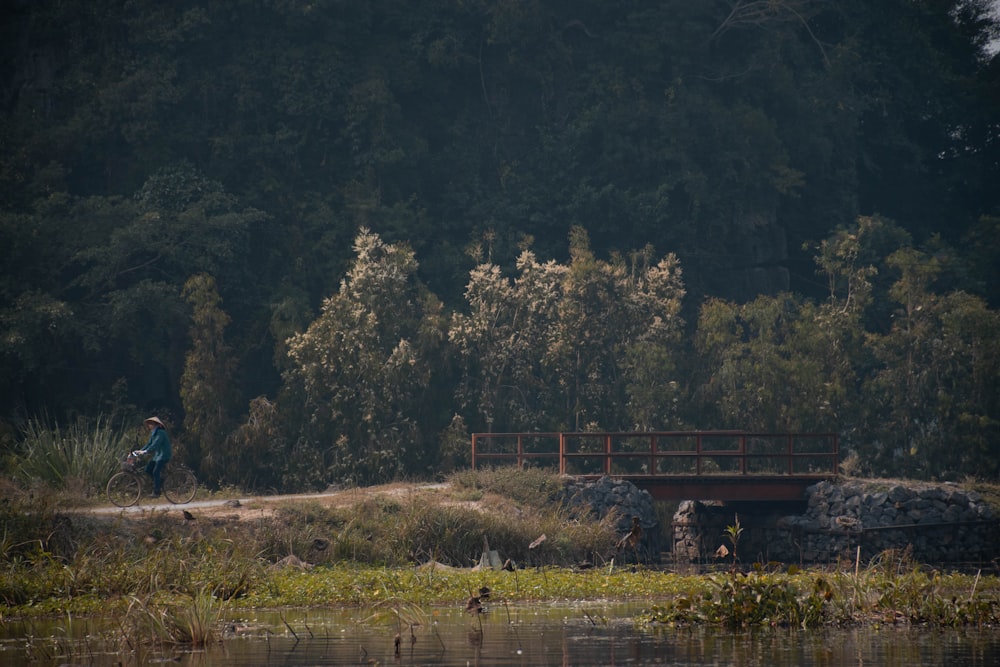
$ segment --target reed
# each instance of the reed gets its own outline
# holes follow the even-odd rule
[[[160,602],[154,597],[141,598],[136,596],[130,597],[129,606],[120,625],[123,641],[133,647],[151,644],[179,644],[202,647],[220,639],[222,619],[226,604],[206,588],[190,596],[186,596],[167,602]]]

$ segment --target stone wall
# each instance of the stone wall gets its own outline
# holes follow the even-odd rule
[[[625,549],[616,553],[613,544],[609,546],[608,556],[615,558],[617,562],[635,562],[650,564],[659,562],[661,549],[661,533],[652,497],[647,491],[638,489],[634,484],[604,476],[595,481],[584,481],[569,477],[564,478],[563,501],[572,516],[579,518],[603,519],[613,512],[617,518],[617,530],[620,537],[630,532],[633,522],[633,517],[637,517],[643,532],[636,549]]]
[[[1000,553],[1000,523],[991,507],[976,492],[964,490],[953,484],[930,484],[849,480],[838,482],[822,482],[810,487],[800,513],[786,513],[779,507],[762,503],[733,505],[687,501],[681,503],[674,517],[672,550],[675,563],[712,562],[719,546],[733,547],[725,535],[726,527],[734,525],[737,516],[744,530],[737,548],[739,558],[743,563],[775,561],[794,563],[827,563],[843,560],[853,561],[859,554],[864,563],[889,549],[910,549],[916,561],[932,563],[996,564],[995,560]]]

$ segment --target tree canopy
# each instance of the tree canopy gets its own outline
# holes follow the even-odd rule
[[[926,476],[999,472],[996,308],[1000,300],[1000,58],[993,50],[1000,27],[989,0],[664,0],[494,1],[96,0],[88,3],[10,2],[0,29],[0,419],[15,426],[38,414],[65,421],[82,415],[159,413],[169,419],[179,442],[212,482],[291,487],[429,473],[457,429],[823,428],[839,431],[865,471]]]

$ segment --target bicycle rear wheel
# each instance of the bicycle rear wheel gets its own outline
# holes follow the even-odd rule
[[[142,488],[140,479],[133,473],[121,471],[117,473],[110,478],[106,488],[106,492],[109,499],[113,504],[119,507],[128,507],[136,504],[140,496]]]
[[[197,489],[197,480],[193,473],[185,467],[181,466],[171,466],[168,469],[164,479],[163,488],[163,492],[167,500],[174,504],[184,504],[190,502],[195,496]]]

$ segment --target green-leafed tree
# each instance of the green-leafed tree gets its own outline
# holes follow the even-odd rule
[[[816,272],[825,280],[827,296],[819,305],[796,295],[761,296],[746,304],[711,299],[702,304],[695,341],[703,366],[696,375],[694,410],[708,420],[700,425],[706,428],[720,425],[731,428],[785,431],[829,431],[841,433],[846,450],[863,446],[862,414],[865,398],[860,393],[859,380],[871,367],[865,345],[868,328],[880,322],[872,307],[884,279],[877,281],[884,251],[909,240],[902,230],[881,218],[861,217],[853,227],[839,229],[816,246]]]
[[[819,245],[816,259],[820,274],[829,282],[829,297],[819,308],[821,328],[838,363],[825,367],[825,379],[840,390],[835,396],[836,429],[842,436],[843,449],[856,455],[859,473],[927,477],[964,474],[996,476],[998,452],[994,444],[998,413],[997,346],[995,329],[997,314],[978,297],[946,287],[955,283],[968,284],[961,269],[956,269],[954,253],[938,241],[932,254],[912,248],[911,236],[891,222],[877,217],[860,217],[855,225],[838,230]]]
[[[88,291],[76,284],[83,269],[80,256],[105,241],[113,229],[130,223],[137,213],[133,203],[122,198],[76,197],[55,193],[34,201],[31,210],[22,214],[0,213],[0,255],[0,331],[0,394],[6,396],[9,414],[23,410],[29,413],[41,407],[52,415],[63,415],[72,410],[86,410],[99,403],[99,392],[107,392],[116,379],[129,375],[127,369],[107,361],[112,349],[105,305],[93,302]]]
[[[192,309],[190,329],[191,347],[185,357],[185,363],[180,383],[180,395],[184,412],[183,433],[189,461],[199,466],[203,476],[213,482],[230,483],[238,477],[231,468],[232,453],[226,445],[226,436],[231,429],[236,385],[234,379],[235,361],[225,339],[225,331],[231,319],[223,309],[214,278],[207,274],[198,274],[188,279],[183,288],[182,295]]]
[[[301,479],[313,476],[318,464],[322,459],[317,453],[301,447],[293,451],[288,447],[277,404],[264,396],[259,396],[251,400],[246,418],[227,438],[225,443],[227,476],[224,480],[243,489],[256,491],[293,490],[301,487]]]
[[[1000,447],[997,438],[1000,430],[1000,345],[995,337],[1000,316],[978,298],[960,292],[938,295],[930,289],[941,268],[935,259],[913,248],[900,248],[886,259],[887,267],[899,276],[889,292],[898,306],[892,327],[885,333],[872,333],[869,342],[880,367],[865,385],[869,450],[863,458],[875,474],[895,474],[923,478],[962,475],[996,476],[1000,469]]]
[[[714,406],[718,427],[762,431],[784,431],[807,430],[801,422],[803,402],[812,413],[823,404],[823,397],[816,391],[823,386],[823,376],[817,365],[821,360],[798,348],[797,336],[804,325],[805,305],[790,294],[774,297],[759,297],[750,303],[739,305],[719,300],[710,300],[703,305],[698,324],[697,347],[711,375],[698,394],[707,408]]]
[[[73,256],[78,273],[72,284],[94,327],[103,333],[100,351],[103,362],[126,372],[131,384],[142,391],[147,402],[177,407],[184,356],[188,346],[183,333],[188,330],[189,309],[181,294],[186,277],[202,273],[221,277],[218,290],[238,304],[245,304],[256,282],[253,267],[246,263],[249,234],[267,218],[260,211],[240,205],[236,198],[186,164],[164,170],[149,179],[130,204],[131,215],[99,228],[101,242],[88,246]]]
[[[438,304],[415,280],[417,265],[413,251],[404,246],[384,243],[378,235],[362,228],[354,242],[356,258],[339,291],[324,302],[320,316],[288,343],[291,366],[285,373],[286,387],[282,405],[298,402],[293,410],[302,420],[292,425],[292,440],[324,457],[322,469],[315,471],[314,481],[350,481],[363,483],[389,480],[414,468],[422,454],[421,396],[427,389],[439,335],[436,329]]]

